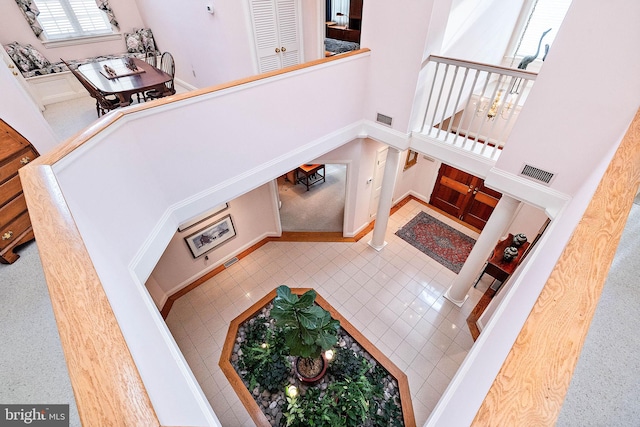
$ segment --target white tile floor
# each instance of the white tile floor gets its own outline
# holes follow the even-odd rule
[[[167,323],[192,370],[223,426],[250,426],[254,425],[243,406],[218,366],[218,362],[229,322],[270,291],[283,283],[291,287],[312,287],[380,349],[408,376],[417,425],[423,425],[474,342],[466,324],[466,319],[488,285],[484,283],[476,289],[471,289],[468,301],[460,309],[442,296],[457,275],[396,236],[395,231],[423,210],[475,239],[477,234],[412,200],[391,216],[386,236],[387,245],[380,253],[369,247],[370,234],[356,243],[270,242],[176,301],[167,319]]]

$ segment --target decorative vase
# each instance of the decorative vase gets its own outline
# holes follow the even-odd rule
[[[520,233],[515,235],[514,236],[512,242],[514,247],[519,247],[525,243],[527,242],[527,236],[524,234]]]
[[[504,261],[509,262],[516,258],[518,254],[518,250],[516,247],[510,246],[504,249],[503,257]]]

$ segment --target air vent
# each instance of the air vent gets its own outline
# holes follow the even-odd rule
[[[555,175],[554,173],[548,172],[532,166],[525,164],[520,174],[521,175],[538,181],[546,184],[550,183]]]
[[[378,112],[376,121],[380,123],[385,125],[390,126],[392,125],[392,118],[388,116],[379,113]]]
[[[234,257],[230,259],[223,264],[225,268],[229,268],[232,265],[239,261],[240,260],[236,257]]]

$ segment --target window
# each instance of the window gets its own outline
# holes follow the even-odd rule
[[[535,54],[541,37],[544,32],[550,28],[552,29],[544,38],[542,42],[538,59],[541,59],[544,55],[544,46],[547,44],[552,45],[553,41],[571,3],[571,0],[538,0],[530,2],[530,9],[526,14],[526,19],[522,27],[522,31],[518,39],[518,43],[514,46],[512,55],[519,57]]]
[[[113,32],[108,16],[101,10],[98,7],[95,0],[34,0],[40,12],[37,19],[43,29],[46,39],[51,40],[55,40],[109,34]]]
[[[331,20],[335,22],[339,25],[348,25],[349,14],[350,0],[331,0]]]

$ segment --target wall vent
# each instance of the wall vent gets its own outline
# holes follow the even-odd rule
[[[390,126],[392,125],[392,118],[388,116],[378,113],[377,112],[377,116],[376,120],[377,122],[385,125]]]
[[[229,268],[232,265],[239,261],[240,260],[236,257],[234,257],[230,259],[223,264],[225,268]]]
[[[542,170],[533,166],[525,164],[520,174],[521,175],[546,184],[550,184],[555,175],[554,173]]]

